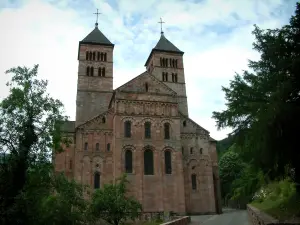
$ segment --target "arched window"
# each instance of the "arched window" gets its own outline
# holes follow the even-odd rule
[[[168,81],[168,72],[166,72],[165,75],[165,81]]]
[[[104,61],[107,61],[107,53],[104,53]]]
[[[147,93],[148,91],[148,83],[145,83],[145,89]]]
[[[165,123],[164,126],[164,139],[170,139],[170,124],[169,123]]]
[[[93,53],[93,58],[94,62],[96,58],[96,53],[94,51]]]
[[[92,60],[92,54],[93,56],[92,52],[89,52],[89,60]]]
[[[101,53],[101,61],[105,60],[103,58],[103,53]]]
[[[169,151],[165,151],[164,155],[165,157],[165,173],[168,174],[172,174],[172,167],[171,152]]]
[[[124,136],[127,138],[131,137],[131,121],[125,121],[124,126]]]
[[[102,76],[105,77],[105,68],[103,66],[102,71]]]
[[[175,68],[178,68],[178,63],[177,65],[178,61],[176,58],[175,63]]]
[[[192,190],[196,190],[197,188],[197,183],[196,174],[192,174],[191,177],[192,186]]]
[[[130,150],[126,150],[125,155],[125,169],[126,173],[132,173],[133,169],[132,162],[132,151]]]
[[[86,75],[89,76],[90,76],[90,69],[89,65],[86,69]]]
[[[186,127],[186,121],[183,121],[183,126]]]
[[[147,175],[153,175],[154,173],[154,165],[153,154],[152,150],[148,149],[147,148],[144,152],[144,174]]]
[[[178,77],[176,72],[175,74],[175,81],[177,84],[178,81]]]
[[[99,151],[99,143],[96,143],[96,151]]]
[[[98,52],[97,55],[97,59],[99,62],[100,58],[100,52]]]
[[[203,152],[203,148],[200,148],[200,154],[204,153]]]
[[[102,123],[105,123],[106,121],[105,117],[102,117]]]
[[[145,132],[145,138],[149,139],[150,137],[151,139],[151,123],[149,122],[145,122],[144,126]]]
[[[168,67],[168,59],[166,59],[166,65],[164,66]]]
[[[99,66],[98,71],[98,76],[101,76],[101,68]]]
[[[107,143],[107,150],[109,153],[110,149],[110,143]]]
[[[94,74],[94,67],[91,67],[90,70],[90,75],[93,76]]]
[[[88,150],[88,143],[86,141],[84,145],[84,150]]]
[[[173,58],[172,63],[172,67],[175,67],[175,60]]]
[[[86,52],[86,59],[87,61],[89,57],[89,53],[87,52]]]
[[[190,154],[193,154],[193,147],[191,147],[190,150]]]
[[[100,187],[100,173],[98,172],[97,171],[94,175],[94,189],[99,189]]]

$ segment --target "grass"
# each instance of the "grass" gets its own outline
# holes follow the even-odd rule
[[[300,219],[300,195],[296,193],[295,189],[292,183],[287,180],[282,180],[284,181],[275,182],[269,185],[265,189],[267,194],[251,203],[253,206],[279,220],[282,221],[288,220],[296,217]]]

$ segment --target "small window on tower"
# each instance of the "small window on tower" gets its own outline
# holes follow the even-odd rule
[[[148,83],[145,83],[145,89],[147,93],[148,91]]]
[[[165,81],[168,81],[168,73],[166,71],[165,76]]]
[[[177,84],[178,81],[178,77],[176,72],[175,74],[175,81]]]
[[[105,68],[103,66],[102,71],[102,76],[105,77]]]
[[[98,76],[101,76],[101,67],[99,67],[98,70]]]
[[[93,53],[93,58],[94,62],[96,58],[96,53],[94,51]]]
[[[178,60],[176,58],[175,63],[175,68],[178,68]]]
[[[106,121],[105,117],[102,117],[102,123],[105,123]]]
[[[107,146],[107,150],[109,153],[110,149],[110,143],[108,143]]]
[[[88,60],[89,54],[90,53],[86,52],[86,60]]]
[[[105,60],[104,59],[103,53],[101,53],[101,61]]]
[[[100,58],[100,52],[98,52],[97,55],[97,59],[99,62]]]
[[[104,53],[104,61],[107,61],[107,53]]]
[[[87,151],[88,149],[88,143],[86,141],[84,145],[84,150]]]
[[[89,76],[90,76],[90,69],[89,65],[86,69],[86,75]]]
[[[186,127],[186,121],[183,121],[183,126]]]
[[[191,147],[190,150],[190,154],[193,154],[193,147]]]
[[[92,52],[89,52],[89,60],[92,60],[92,54],[93,56]]]
[[[94,67],[91,67],[90,70],[90,75],[93,76],[94,74]]]
[[[200,154],[204,153],[203,152],[203,148],[200,148]]]

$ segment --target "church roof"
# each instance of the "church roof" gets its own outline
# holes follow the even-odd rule
[[[184,53],[180,50],[165,37],[163,33],[162,33],[160,38],[157,44],[156,45],[153,49],[153,50],[169,52],[180,53]]]
[[[108,39],[98,28],[98,24],[96,22],[96,25],[93,31],[92,31],[81,41],[79,42],[82,44],[97,44],[101,45],[114,46]]]
[[[162,32],[159,40],[155,47],[153,48],[145,64],[145,66],[147,65],[154,51],[165,52],[173,53],[177,53],[183,56],[184,52],[180,50],[172,43],[166,38],[163,32]]]

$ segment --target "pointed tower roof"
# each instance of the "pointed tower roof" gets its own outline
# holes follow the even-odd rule
[[[89,33],[82,41],[79,41],[78,55],[78,59],[79,61],[79,57],[80,45],[83,44],[99,45],[112,46],[110,47],[114,48],[114,44],[111,43],[108,39],[98,28],[98,24],[96,21],[94,30]]]
[[[147,65],[151,57],[154,52],[154,51],[161,52],[173,53],[177,53],[183,56],[184,52],[180,50],[166,38],[163,32],[161,32],[161,36],[158,42],[154,48],[152,50],[145,64],[145,66]]]
[[[108,39],[98,28],[98,23],[96,23],[95,26],[94,30],[89,33],[82,41],[79,42],[82,44],[96,44],[101,45],[114,46]]]
[[[164,33],[162,33],[160,38],[158,42],[154,48],[153,49],[153,50],[169,52],[180,53],[184,53],[180,50],[173,44],[164,36]]]

